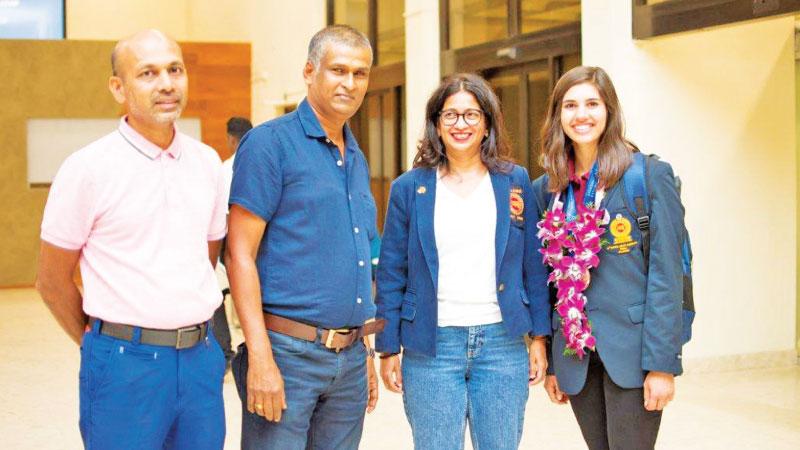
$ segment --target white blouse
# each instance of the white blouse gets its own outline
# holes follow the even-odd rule
[[[434,219],[434,231],[439,263],[438,280],[438,326],[471,326],[502,322],[501,312],[498,304],[496,286],[495,253],[496,205],[490,174],[485,174],[478,187],[465,198],[450,190],[442,180],[439,172],[437,179]]]

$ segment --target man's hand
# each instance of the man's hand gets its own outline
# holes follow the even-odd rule
[[[270,421],[279,422],[283,411],[287,407],[284,390],[284,383],[279,369],[273,360],[269,361],[260,361],[248,357],[247,388],[247,408],[249,412],[259,415]]]
[[[381,376],[385,387],[392,392],[398,393],[402,393],[402,381],[401,364],[399,355],[394,355],[390,357],[381,359],[381,368],[380,366]]]
[[[375,408],[377,404],[379,395],[378,378],[375,366],[374,358],[368,355],[366,365],[368,389],[368,401],[366,411],[367,413],[371,413]]]
[[[644,390],[644,406],[647,411],[661,411],[674,397],[674,375],[669,373],[652,371],[648,373],[645,379],[643,388]]]
[[[544,378],[548,365],[546,354],[545,337],[535,337],[530,341],[529,348],[529,358],[530,362],[529,377],[529,386],[535,385],[541,382]]]
[[[546,375],[544,383],[544,388],[548,395],[551,401],[556,404],[566,404],[569,400],[567,395],[560,390],[557,379],[555,375]]]

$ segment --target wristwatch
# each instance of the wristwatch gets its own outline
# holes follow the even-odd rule
[[[366,348],[367,350],[368,356],[370,359],[374,359],[376,355],[375,349],[372,347],[368,347]]]
[[[399,354],[400,353],[382,353],[379,355],[379,359],[386,359]]]

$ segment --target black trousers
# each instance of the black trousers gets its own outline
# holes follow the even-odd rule
[[[647,411],[643,404],[643,388],[626,389],[618,386],[611,380],[596,352],[591,352],[587,377],[585,386],[578,394],[570,397],[571,405],[589,450],[645,450],[654,448],[662,416],[661,411]]]

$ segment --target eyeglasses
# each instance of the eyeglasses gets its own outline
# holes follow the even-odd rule
[[[467,109],[462,114],[452,109],[440,111],[439,117],[443,125],[448,126],[454,126],[458,121],[459,117],[463,117],[465,123],[469,126],[477,126],[481,121],[484,113],[480,110],[474,109]]]

